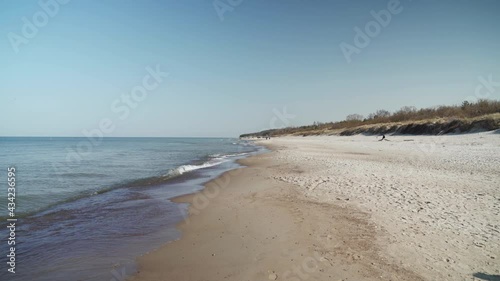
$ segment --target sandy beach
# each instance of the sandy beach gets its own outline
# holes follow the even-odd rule
[[[134,281],[163,280],[439,280],[500,280],[500,134],[492,132],[460,135],[437,136],[388,136],[389,141],[380,141],[374,136],[353,136],[285,137],[257,142],[270,148],[271,152],[240,160],[246,168],[230,171],[208,184],[202,192],[177,198],[175,202],[190,203],[190,215],[178,226],[183,234],[181,238],[139,258],[138,273],[130,279]]]

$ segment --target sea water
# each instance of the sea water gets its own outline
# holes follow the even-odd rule
[[[204,183],[229,170],[240,167],[235,160],[260,151],[260,148],[248,142],[227,138],[105,138],[93,143],[84,138],[44,138],[0,137],[0,237],[5,238],[0,240],[0,280],[124,280],[124,275],[134,272],[135,258],[169,241],[180,238],[180,233],[174,226],[186,216],[187,204],[171,203],[170,198],[200,190]],[[10,247],[7,242],[8,228],[7,171],[8,167],[15,167],[16,193],[15,201],[16,233],[16,274],[8,272],[7,257]]]

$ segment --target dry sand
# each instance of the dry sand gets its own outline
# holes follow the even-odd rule
[[[140,258],[138,274],[130,279],[135,281],[158,280],[371,280],[500,280],[500,133],[478,133],[476,134],[433,137],[425,136],[389,136],[389,141],[378,142],[376,137],[357,136],[347,137],[335,137],[279,138],[260,142],[270,147],[273,152],[246,159],[241,162],[248,167],[226,173],[218,179],[209,183],[202,192],[175,199],[191,204],[190,215],[179,227],[183,233],[182,238]]]

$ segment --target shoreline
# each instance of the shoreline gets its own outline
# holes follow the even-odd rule
[[[11,280],[25,280],[37,275],[37,280],[67,280],[73,278],[85,280],[109,280],[115,278],[122,280],[136,272],[136,258],[169,242],[179,239],[181,234],[176,227],[177,223],[183,220],[187,206],[168,201],[169,199],[202,189],[206,182],[217,177],[226,171],[240,167],[235,161],[239,158],[258,152],[257,148],[244,141],[233,139],[197,140],[145,139],[138,142],[123,141],[110,143],[112,150],[103,147],[103,152],[114,155],[116,161],[97,162],[99,156],[89,157],[89,161],[95,161],[91,172],[80,166],[60,176],[67,180],[63,182],[55,182],[54,203],[25,217],[19,215],[20,226],[17,230],[19,236],[25,239],[20,253],[24,267]],[[60,195],[64,183],[71,186],[79,186],[83,189],[76,196]],[[58,148],[65,146],[68,142],[49,143],[56,156]],[[37,194],[37,186],[26,186],[22,191]],[[40,264],[37,260],[51,258],[52,264]],[[110,171],[109,177],[102,183],[100,177]],[[35,151],[40,143],[28,141]],[[147,169],[149,174],[140,174],[139,169]],[[31,181],[29,175],[25,174],[26,185]],[[88,193],[88,186],[94,186],[94,190]],[[31,199],[36,202],[40,197],[33,196]],[[95,241],[99,242],[99,247],[93,247]],[[35,162],[30,169],[38,168]],[[0,234],[8,234],[6,228]],[[88,176],[88,181],[80,181]]]
[[[500,253],[500,218],[498,162],[500,155],[500,139],[493,133],[480,133],[458,137],[448,136],[433,137],[412,135],[412,142],[406,141],[407,136],[390,136],[391,142],[380,142],[375,138],[363,136],[343,137],[280,138],[257,142],[272,151],[238,160],[244,167],[229,171],[209,182],[199,192],[175,198],[175,203],[190,203],[188,217],[177,225],[182,234],[180,239],[169,243],[137,259],[139,272],[129,279],[133,281],[172,280],[353,280],[361,281],[376,280],[495,280],[500,274],[496,261]]]
[[[192,202],[186,200],[193,197],[197,194],[203,192],[208,184],[216,182],[220,178],[224,177],[232,173],[236,170],[244,169],[248,167],[241,161],[247,160],[246,159],[258,156],[262,154],[270,153],[272,150],[270,145],[264,144],[259,145],[269,150],[268,152],[262,152],[256,151],[256,154],[250,154],[242,158],[234,160],[235,164],[239,165],[239,167],[223,172],[222,174],[202,184],[203,188],[199,190],[189,193],[176,196],[168,199],[175,203],[187,203]]]
[[[127,280],[144,281],[166,278],[175,280],[302,280],[310,278],[314,280],[323,280],[336,278],[340,280],[380,280],[372,276],[389,278],[395,275],[401,280],[424,280],[409,270],[396,266],[380,255],[375,235],[380,230],[368,220],[370,215],[350,206],[341,204],[337,205],[316,202],[303,196],[300,191],[291,189],[289,184],[275,181],[267,170],[277,164],[274,158],[280,146],[261,142],[270,152],[251,156],[237,161],[243,167],[226,172],[219,177],[205,184],[205,188],[197,192],[172,198],[173,203],[190,203],[188,217],[176,226],[182,234],[180,239],[168,243],[157,249],[137,258],[138,272]],[[349,241],[352,235],[367,238],[371,242],[360,244],[355,241]],[[203,204],[203,197],[209,200],[207,204]],[[368,256],[363,257],[357,253],[362,252]],[[223,205],[228,202],[232,202],[229,206]]]

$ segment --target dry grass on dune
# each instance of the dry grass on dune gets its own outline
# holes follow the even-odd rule
[[[365,134],[385,134],[390,133],[413,134],[432,134],[457,133],[494,130],[500,128],[500,101],[494,100],[480,100],[475,103],[463,102],[462,105],[448,106],[441,106],[430,108],[423,108],[418,110],[414,107],[410,107],[406,106],[393,113],[385,110],[379,110],[363,119],[363,116],[358,114],[350,114],[345,120],[337,122],[323,123],[316,122],[312,125],[269,130],[255,133],[241,135],[240,137],[254,137],[271,136],[294,135],[348,135],[364,133]]]

